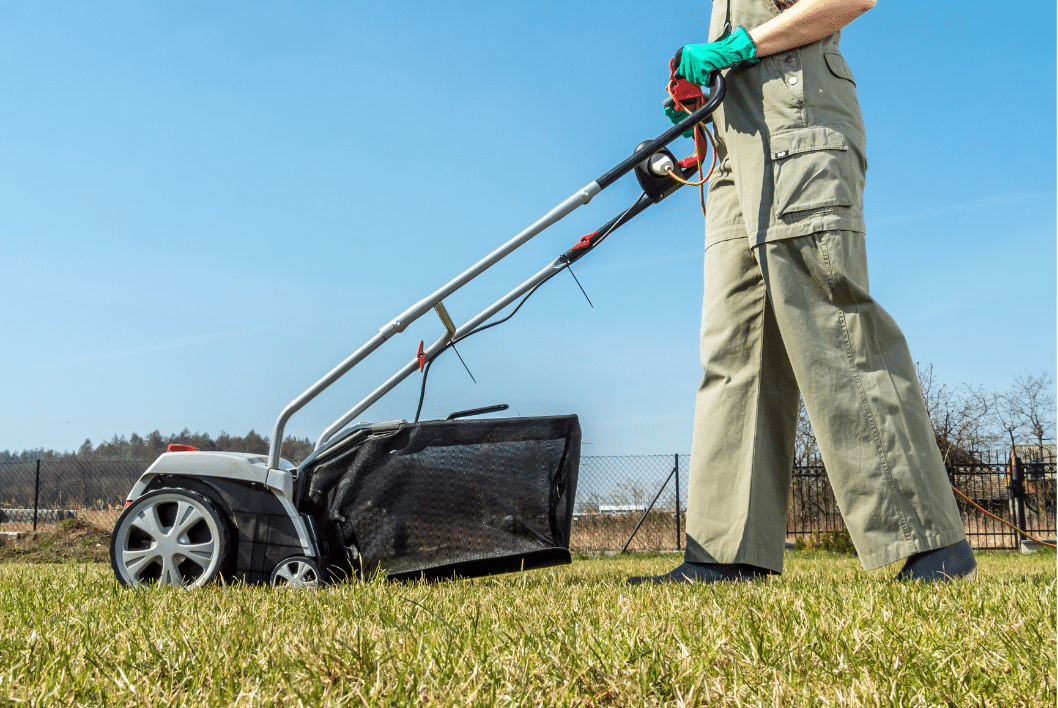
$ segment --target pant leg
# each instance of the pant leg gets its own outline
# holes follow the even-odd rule
[[[697,395],[689,479],[686,560],[694,562],[745,563],[779,572],[782,568],[798,402],[798,392],[756,257],[745,236],[708,245],[705,257],[705,287],[701,336],[703,376]]]
[[[869,570],[905,558],[913,553],[946,546],[966,538],[964,529],[934,436],[907,343],[895,322],[869,295],[864,234],[852,232],[825,232],[761,245],[759,255],[761,273],[789,359],[805,402],[838,503],[864,567]]]

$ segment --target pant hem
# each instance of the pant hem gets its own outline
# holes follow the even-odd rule
[[[907,541],[902,541],[890,545],[875,553],[865,555],[861,553],[859,557],[864,570],[871,571],[905,559],[914,554],[939,549],[959,542],[966,539],[964,528],[928,537],[920,537]]]
[[[750,565],[776,573],[782,573],[785,547],[785,541],[782,541],[778,555],[770,553],[751,553],[744,546],[724,554],[717,550],[719,555],[714,555],[688,535],[686,539],[686,547],[684,558],[686,562],[699,563],[732,564],[743,564]]]

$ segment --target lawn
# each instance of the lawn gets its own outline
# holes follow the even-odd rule
[[[1056,554],[980,553],[978,580],[935,586],[894,582],[895,567],[868,575],[854,558],[804,552],[788,554],[787,573],[765,584],[685,587],[628,587],[627,575],[667,570],[677,562],[674,556],[579,557],[572,566],[468,581],[399,585],[382,582],[342,584],[315,591],[281,591],[245,586],[130,591],[119,586],[104,563],[0,564],[0,702],[39,705],[738,705],[1055,706]]]

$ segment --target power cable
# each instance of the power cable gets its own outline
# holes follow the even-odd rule
[[[975,502],[968,496],[951,484],[953,491],[971,505],[993,519],[1009,527],[1026,538],[1043,546],[1051,548],[1056,548],[1055,544],[1048,543],[1032,536],[1015,525],[986,510]]]
[[[525,303],[541,286],[563,270],[569,270],[572,263],[576,259],[568,259],[557,268],[529,290],[507,316],[494,322],[484,324],[449,342],[439,351],[427,360],[424,366],[419,400],[414,420],[415,424],[419,421],[424,401],[427,380],[430,368],[434,360],[448,349],[471,336],[504,323],[511,319],[521,308]],[[590,246],[590,250],[594,249],[614,231],[626,222],[632,212],[640,206],[644,199],[650,198],[644,193],[627,209],[615,220],[609,228],[596,235]],[[587,295],[578,279],[577,283],[587,300]]]

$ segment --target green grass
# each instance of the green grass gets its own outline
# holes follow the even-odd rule
[[[855,559],[820,553],[788,554],[787,573],[768,584],[683,587],[628,587],[627,575],[669,570],[677,557],[584,558],[567,567],[484,579],[423,585],[351,584],[304,592],[241,586],[188,591],[168,589],[130,591],[117,586],[105,564],[0,565],[0,703],[38,705],[855,705],[1055,705],[1055,554],[1041,552],[1031,556],[979,553],[979,579],[935,586],[894,582],[890,571],[866,574]]]

